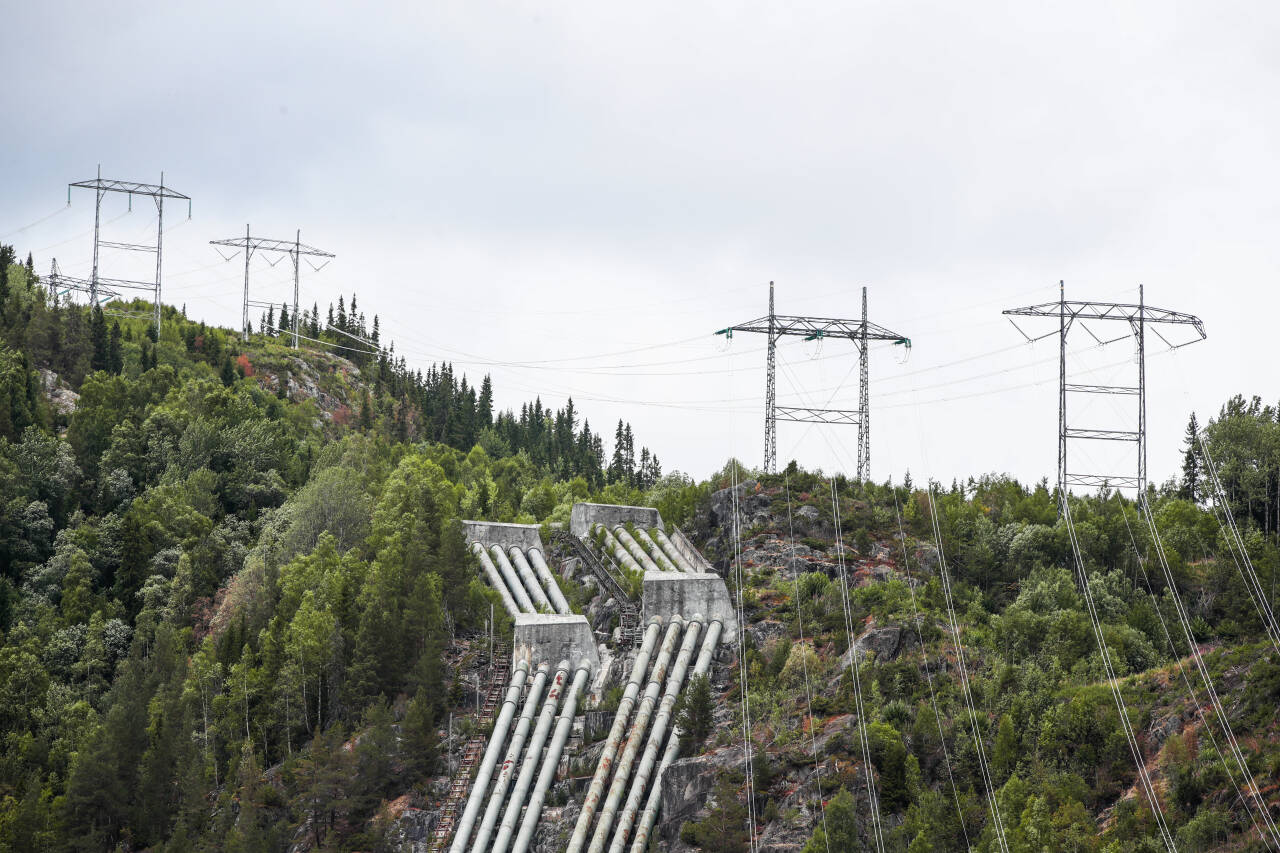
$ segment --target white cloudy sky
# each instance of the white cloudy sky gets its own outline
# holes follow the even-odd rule
[[[759,464],[764,373],[763,338],[741,334],[727,352],[714,330],[764,314],[768,280],[777,281],[779,313],[857,316],[860,286],[869,286],[872,319],[914,339],[909,361],[894,347],[873,350],[873,474],[951,477],[995,470],[1033,481],[1055,469],[1056,342],[1027,345],[999,310],[1055,298],[1062,278],[1070,298],[1132,301],[1141,282],[1151,303],[1202,315],[1210,339],[1170,355],[1154,340],[1148,368],[1152,479],[1173,474],[1188,412],[1211,414],[1233,392],[1279,398],[1270,367],[1279,259],[1277,6],[1264,3],[768,3],[419,3],[340,10],[313,3],[194,4],[121,2],[96,6],[53,0],[7,10],[0,99],[8,128],[0,142],[0,239],[81,275],[89,270],[92,196],[81,194],[65,209],[66,183],[94,175],[169,183],[195,198],[191,221],[168,209],[165,294],[192,314],[232,326],[238,322],[242,267],[222,261],[206,241],[244,232],[302,238],[339,255],[329,268],[303,276],[305,303],[353,291],[414,364],[448,358],[472,375],[491,371],[500,404],[517,406],[535,393],[557,406],[570,394],[598,428],[625,418],[670,467],[706,476],[732,452]],[[851,348],[829,340],[821,351],[794,338],[780,349],[779,401],[853,407],[858,393]],[[829,470],[851,469],[854,437],[849,429],[780,425],[778,457]],[[1131,346],[1072,355],[1091,382],[1125,382]],[[108,237],[140,238],[152,223],[144,208],[107,202]],[[255,295],[283,299],[286,271],[254,261]],[[1079,467],[1121,472],[1127,460],[1087,446]],[[1079,424],[1120,423],[1112,400],[1102,400]]]

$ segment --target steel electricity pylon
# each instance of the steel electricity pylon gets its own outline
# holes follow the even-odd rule
[[[764,468],[766,473],[775,473],[777,449],[776,424],[780,420],[793,422],[856,425],[858,432],[857,476],[860,481],[870,477],[870,423],[868,350],[871,341],[888,341],[909,347],[911,339],[869,321],[867,307],[867,288],[862,288],[862,320],[853,320],[776,314],[774,307],[774,284],[769,282],[769,312],[765,317],[723,329],[716,333],[731,338],[734,332],[750,332],[767,334]],[[860,386],[859,409],[852,410],[783,406],[776,405],[776,344],[785,335],[800,336],[807,340],[822,340],[828,338],[843,338],[852,341],[860,352]]]
[[[106,284],[116,296],[114,288],[145,290],[151,290],[153,295],[153,322],[158,337],[161,323],[161,278],[162,272],[164,199],[188,200],[188,219],[191,214],[191,198],[165,186],[162,172],[160,184],[154,185],[107,179],[102,179],[100,166],[97,178],[68,184],[68,205],[71,187],[95,190],[95,210],[92,271],[88,286],[90,302],[96,305],[101,285]],[[100,240],[101,206],[105,194],[111,192],[128,194],[130,209],[134,195],[150,197],[155,202],[157,211],[156,240],[154,245],[115,242]],[[99,272],[100,248],[153,253],[156,259],[154,283],[100,277]]]
[[[319,267],[313,267],[318,271],[335,255],[300,242],[300,229],[296,234],[294,242],[252,237],[247,223],[245,237],[210,241],[211,245],[233,247],[244,252],[244,280],[242,322],[242,338],[248,341],[250,324],[249,306],[272,307],[274,303],[250,300],[250,259],[255,252],[271,252],[290,257],[293,262],[293,296],[291,333],[293,348],[298,347],[299,284],[300,260],[302,256],[318,257],[328,259]],[[234,257],[234,253],[226,259]]]
[[[1058,301],[1003,311],[1003,315],[1057,319],[1058,329],[1032,338],[1014,323],[1015,328],[1030,342],[1057,335],[1059,339],[1059,387],[1058,484],[1064,493],[1069,486],[1131,488],[1145,493],[1147,479],[1146,393],[1145,382],[1145,337],[1147,328],[1173,350],[1206,339],[1203,323],[1197,316],[1146,305],[1143,288],[1139,287],[1138,304],[1066,301],[1064,284],[1060,281],[1060,297]],[[1110,344],[1131,337],[1136,341],[1137,384],[1120,386],[1072,383],[1068,381],[1066,357],[1068,332],[1078,323],[1098,345]],[[1097,429],[1071,426],[1068,419],[1068,394],[1122,395],[1136,397],[1136,430]],[[1136,446],[1136,471],[1135,475],[1077,471],[1070,467],[1068,453],[1070,443],[1077,440],[1133,442]],[[1086,325],[1086,321],[1123,321],[1129,327],[1125,334],[1105,340],[1099,337]],[[1198,336],[1174,345],[1159,332],[1158,325],[1190,326]]]

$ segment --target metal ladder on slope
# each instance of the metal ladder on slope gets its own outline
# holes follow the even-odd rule
[[[619,604],[619,621],[622,642],[636,644],[641,637],[639,609],[614,575],[594,552],[582,540],[568,532],[561,530],[552,534],[552,541],[566,547],[585,564],[600,583]]]
[[[484,753],[488,738],[477,735],[469,739],[463,747],[458,768],[450,784],[450,788],[442,807],[440,819],[433,830],[430,848],[431,853],[442,853],[446,848],[453,834],[460,811],[470,791],[473,773]],[[488,664],[489,670],[487,688],[481,711],[477,719],[481,721],[491,721],[501,703],[506,686],[506,670],[498,663],[506,658],[510,651],[506,641],[498,641]]]

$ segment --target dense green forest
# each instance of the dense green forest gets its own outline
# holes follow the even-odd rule
[[[248,343],[166,306],[158,336],[143,302],[90,309],[54,299],[7,245],[0,252],[0,732],[0,849],[103,849],[130,847],[276,849],[304,819],[320,845],[336,830],[344,846],[360,845],[362,822],[386,793],[408,787],[434,770],[436,729],[448,699],[441,652],[457,635],[478,631],[490,612],[490,591],[478,579],[456,521],[469,516],[529,522],[566,516],[574,499],[643,500],[645,487],[677,494],[687,487],[679,476],[664,479],[647,447],[636,462],[629,424],[618,424],[619,447],[607,464],[600,441],[570,403],[556,412],[535,401],[519,411],[494,413],[488,376],[477,387],[446,364],[413,372],[387,348],[358,357],[358,381],[314,351],[300,363],[275,335],[255,334]],[[262,782],[261,769],[283,762],[284,796]],[[345,731],[370,729],[353,756],[341,749]],[[388,739],[393,700],[404,737]],[[351,760],[360,765],[359,787],[333,787],[352,775]],[[298,368],[317,362],[315,389]],[[331,413],[316,405],[325,396],[339,401]]]
[[[462,695],[449,663],[484,631],[495,595],[478,577],[457,521],[468,516],[535,523],[565,521],[575,500],[652,504],[688,529],[725,571],[731,550],[711,506],[732,468],[701,483],[670,473],[618,423],[609,453],[571,401],[555,412],[538,401],[497,413],[488,376],[475,384],[446,364],[413,370],[346,299],[322,326],[315,306],[299,319],[305,336],[325,342],[297,356],[273,330],[288,318],[266,317],[248,342],[166,305],[158,335],[142,302],[89,309],[53,299],[11,247],[0,248],[0,849],[181,850],[388,849],[381,805],[425,785],[441,764],[437,732]],[[1054,491],[991,475],[939,490],[939,514],[1000,802],[1013,850],[1159,850],[1148,810],[1128,793],[1135,778],[1070,561]],[[1280,772],[1280,673],[1206,499],[1202,457],[1189,442],[1182,476],[1152,490],[1151,501],[1177,576],[1172,591],[1142,561],[1151,545],[1132,503],[1112,492],[1074,498],[1076,527],[1124,690],[1147,740],[1181,850],[1248,849],[1248,813],[1205,737],[1176,665],[1188,651],[1172,627],[1171,595],[1185,600],[1255,774],[1273,799]],[[858,625],[909,625],[916,646],[862,668],[877,781],[894,851],[995,850],[972,738],[963,715],[927,516],[927,491],[835,479],[844,541],[861,557],[884,549],[893,576],[855,585],[850,597]],[[749,621],[782,625],[781,636],[747,645],[757,759],[752,769],[762,832],[800,819],[783,807],[786,773],[811,766],[806,703],[825,725],[852,709],[839,588],[828,571],[781,572],[775,564],[747,560],[743,595]],[[1280,566],[1280,423],[1275,406],[1235,396],[1205,428],[1210,448],[1264,584],[1273,595]],[[834,517],[826,478],[792,464],[785,473],[753,480],[768,514],[742,534],[749,541],[797,541],[818,556],[830,552]],[[825,820],[808,840],[807,851],[861,849],[867,808],[847,727],[821,747],[839,772],[824,779]],[[706,850],[744,850],[744,776],[723,772],[710,813],[686,824],[680,837]],[[720,696],[700,684],[682,712],[694,754],[731,744],[733,725],[711,725],[711,705],[736,708],[736,690]],[[791,519],[807,505],[811,520],[797,540]]]

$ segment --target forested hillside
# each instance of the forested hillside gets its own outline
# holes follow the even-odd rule
[[[613,459],[571,403],[555,412],[535,400],[516,412],[494,412],[488,376],[476,384],[444,364],[417,371],[386,349],[341,348],[336,334],[308,329],[336,346],[295,352],[273,335],[255,334],[248,343],[166,306],[159,336],[143,302],[91,310],[51,298],[31,269],[6,246],[0,252],[0,733],[0,849],[278,849],[305,823],[315,845],[369,846],[362,825],[386,793],[407,790],[434,771],[435,733],[452,695],[442,656],[455,638],[477,632],[489,616],[490,591],[478,579],[456,523],[461,516],[526,522],[566,517],[573,499],[640,500],[661,475],[656,458],[643,447],[637,463],[630,426],[619,423]],[[339,749],[347,732],[360,726],[372,732],[352,756]],[[350,321],[339,308],[342,330],[364,338],[363,317]],[[358,786],[331,787],[353,776],[347,761],[359,763]],[[387,740],[393,707],[404,736]],[[685,485],[677,476],[659,484],[672,493]]]
[[[461,671],[480,651],[491,612],[502,636],[507,618],[464,545],[460,518],[556,524],[578,500],[655,505],[702,547],[733,586],[742,567],[755,800],[746,801],[737,661],[681,702],[688,756],[672,768],[703,794],[664,813],[672,849],[745,850],[748,805],[766,850],[870,850],[836,542],[844,543],[872,758],[890,850],[997,850],[947,622],[927,488],[848,482],[797,466],[765,478],[729,465],[704,483],[667,473],[619,422],[609,449],[572,404],[495,412],[489,379],[469,380],[447,364],[410,367],[345,298],[322,328],[318,306],[305,312],[303,333],[321,343],[295,352],[270,330],[289,325],[272,314],[247,343],[168,306],[158,335],[141,303],[90,310],[54,300],[8,246],[0,260],[0,848],[16,850],[394,850],[404,838],[396,823],[406,803],[426,812],[438,807],[448,717],[465,731],[471,697]],[[1160,850],[1107,687],[1052,489],[988,475],[937,490],[937,509],[986,749],[1011,850]],[[1152,546],[1132,502],[1109,492],[1073,499],[1076,528],[1122,688],[1181,850],[1265,849],[1197,711],[1205,702],[1173,620],[1172,594],[1182,596],[1250,767],[1274,805],[1280,776],[1280,669],[1205,496],[1202,458],[1188,442],[1183,475],[1152,491],[1151,503],[1176,575],[1173,591],[1143,561]],[[1208,443],[1263,582],[1273,599],[1280,566],[1280,425],[1275,407],[1235,396],[1207,426]],[[742,555],[735,560],[733,513],[739,513]]]

